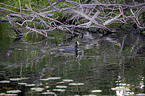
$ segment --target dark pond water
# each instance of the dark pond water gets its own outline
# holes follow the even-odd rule
[[[9,95],[10,96],[66,96],[139,96],[145,96],[145,78],[145,41],[144,37],[138,35],[128,34],[124,34],[124,32],[114,33],[107,36],[101,37],[100,34],[94,33],[90,33],[84,30],[84,34],[77,36],[73,38],[69,35],[62,32],[58,30],[54,31],[50,36],[56,38],[51,40],[50,39],[44,40],[39,39],[41,38],[33,38],[33,36],[38,34],[33,33],[25,37],[18,39],[12,38],[15,34],[8,23],[0,23],[0,79],[0,95],[5,96]],[[74,46],[76,41],[79,41],[78,51],[62,50],[69,46]]]

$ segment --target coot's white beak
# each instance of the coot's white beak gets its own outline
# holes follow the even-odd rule
[[[80,42],[76,41],[77,45],[79,45],[79,43]]]

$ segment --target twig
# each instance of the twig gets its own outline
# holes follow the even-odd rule
[[[5,4],[1,2],[0,3],[1,4],[12,8],[19,9],[20,9],[20,8],[9,5]],[[28,9],[27,9],[22,9],[20,10],[29,11]]]

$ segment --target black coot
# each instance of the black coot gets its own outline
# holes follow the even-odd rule
[[[75,46],[73,47],[67,46],[69,47],[64,47],[64,48],[60,50],[62,51],[66,51],[73,52],[78,51],[78,47],[79,43],[77,40],[75,43]]]

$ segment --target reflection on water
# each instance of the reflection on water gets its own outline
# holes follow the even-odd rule
[[[111,34],[107,36],[100,36],[100,34],[86,32],[81,36],[74,37],[70,42],[66,40],[68,35],[64,34],[57,30],[56,32],[60,36],[52,36],[56,39],[50,40],[51,39],[43,40],[38,40],[34,37],[34,41],[26,38],[16,39],[7,39],[9,38],[6,33],[12,29],[6,30],[3,29],[0,36],[1,41],[0,46],[0,88],[0,95],[14,95],[26,96],[32,95],[37,96],[41,95],[60,96],[103,96],[101,95],[110,96],[127,96],[125,95],[132,96],[135,94],[138,95],[145,96],[145,89],[144,85],[145,81],[145,42],[143,37],[136,35],[131,34],[115,33]],[[80,44],[78,48],[77,57],[75,51],[71,51],[59,50],[66,47],[75,46],[74,43],[78,40]]]

